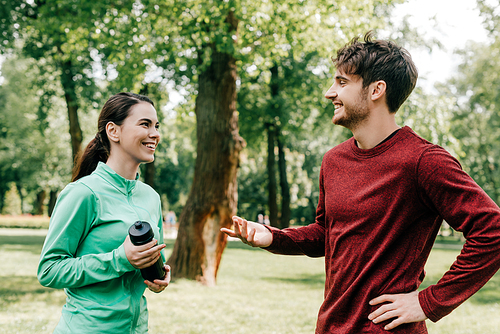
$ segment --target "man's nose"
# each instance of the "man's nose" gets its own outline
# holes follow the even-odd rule
[[[325,96],[325,98],[330,99],[335,99],[333,98],[337,97],[337,93],[335,87],[332,85],[326,93]]]

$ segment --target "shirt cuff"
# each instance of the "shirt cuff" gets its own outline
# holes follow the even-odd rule
[[[116,269],[120,272],[129,272],[137,269],[131,264],[126,256],[126,255],[123,243],[115,250],[117,262],[116,260],[118,268]]]

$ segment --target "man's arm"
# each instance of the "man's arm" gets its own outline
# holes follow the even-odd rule
[[[407,294],[383,295],[370,301],[370,305],[377,305],[387,302],[369,315],[369,319],[377,323],[394,318],[392,322],[387,325],[385,329],[392,329],[404,323],[422,321],[428,318],[434,322],[439,320],[461,304],[478,290],[493,276],[500,266],[500,209],[474,181],[462,170],[458,162],[443,149],[435,147],[426,152],[421,158],[418,171],[418,182],[422,192],[420,200],[437,212],[456,230],[463,232],[466,242],[460,254],[449,270],[438,283],[419,292],[415,291]]]
[[[500,266],[500,209],[497,205],[461,168],[457,160],[442,149],[436,147],[423,154],[419,167],[419,184],[423,190],[422,200],[430,202],[449,225],[456,230],[462,232],[466,240],[461,252],[450,268],[436,284],[430,286],[419,293],[419,300],[422,308],[430,320],[437,321],[448,314],[476,292],[496,273]]]
[[[282,230],[256,223],[247,221],[239,217],[233,217],[233,230],[221,227],[221,231],[232,237],[237,237],[245,243],[255,247],[261,247],[272,253],[288,255],[304,255],[312,257],[320,257],[325,255],[325,207],[323,179],[323,172],[321,169],[319,182],[320,194],[316,214],[316,221],[309,225],[296,228],[287,228]]]

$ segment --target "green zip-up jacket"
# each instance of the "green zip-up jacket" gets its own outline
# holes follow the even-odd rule
[[[60,289],[64,287],[67,298],[62,310],[62,315],[54,333],[148,333],[148,316],[146,300],[143,295],[146,286],[140,272],[131,265],[126,257],[123,245],[129,228],[135,221],[140,220],[149,222],[159,243],[163,243],[162,215],[159,195],[149,186],[137,180],[127,180],[116,173],[104,163],[100,163],[92,174],[67,185],[60,195],[52,215],[48,232],[42,251],[38,271],[38,279],[43,286]]]

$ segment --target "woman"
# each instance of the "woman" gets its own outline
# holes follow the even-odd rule
[[[170,268],[165,265],[166,275],[163,279],[152,282],[143,279],[139,269],[148,267],[158,260],[164,247],[163,241],[162,218],[159,195],[149,186],[137,180],[139,164],[154,161],[154,153],[160,139],[157,115],[152,101],[145,96],[129,93],[120,93],[113,96],[105,103],[98,120],[98,131],[94,139],[89,143],[74,169],[72,182],[61,192],[52,215],[48,232],[43,248],[38,269],[38,279],[42,285],[54,288],[64,288],[67,295],[61,318],[54,333],[148,333],[148,316],[146,300],[143,294],[146,287],[157,293],[163,291],[170,281]],[[128,236],[128,228],[137,220],[150,222],[156,239],[142,246],[134,246]]]

